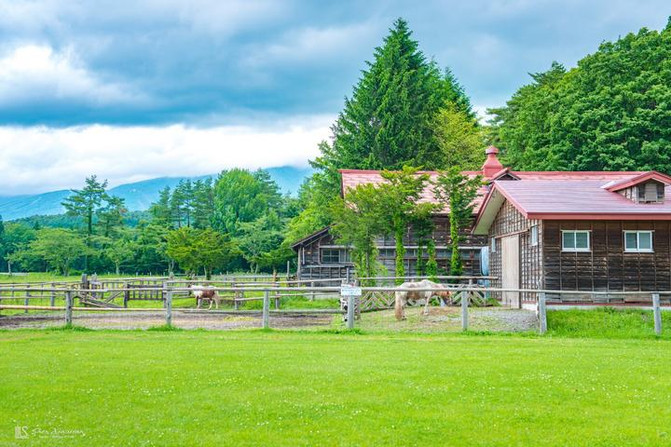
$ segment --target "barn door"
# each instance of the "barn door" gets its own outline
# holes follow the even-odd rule
[[[502,274],[502,287],[505,289],[518,289],[520,284],[519,257],[519,235],[515,235],[501,238]],[[503,292],[503,304],[516,308],[520,308],[520,296],[519,292]]]

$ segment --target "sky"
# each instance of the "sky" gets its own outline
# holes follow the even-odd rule
[[[397,17],[406,18],[425,55],[453,71],[482,116],[489,107],[501,106],[521,86],[529,82],[528,73],[547,70],[554,59],[569,68],[604,42],[643,28],[662,30],[671,14],[671,5],[665,0],[560,0],[381,1],[237,0],[104,0],[90,1],[50,0],[38,1],[0,0],[0,195],[26,194],[81,186],[86,175],[95,174],[110,181],[111,186],[155,177],[211,174],[234,166],[252,169],[284,165],[303,166],[318,154],[317,143],[330,137],[330,127],[365,66]]]

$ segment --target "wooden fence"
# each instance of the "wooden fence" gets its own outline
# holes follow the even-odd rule
[[[160,312],[165,314],[166,324],[171,325],[174,312],[194,313],[203,312],[238,315],[259,315],[265,328],[270,327],[270,315],[312,314],[317,315],[346,315],[347,328],[355,328],[355,308],[364,311],[392,307],[391,295],[398,291],[444,291],[444,288],[406,289],[395,287],[361,287],[361,298],[349,297],[345,301],[340,300],[341,306],[337,308],[322,309],[286,310],[280,309],[280,298],[284,296],[307,295],[315,292],[327,296],[340,296],[343,290],[338,286],[314,288],[276,284],[269,288],[268,284],[223,286],[209,284],[222,295],[233,297],[234,310],[200,311],[193,309],[173,309],[173,300],[188,296],[191,284],[197,281],[183,280],[162,281],[160,289],[155,282],[130,289],[126,287],[114,287],[107,289],[95,287],[84,289],[80,283],[77,287],[65,287],[61,284],[23,285],[0,286],[0,310],[47,311],[64,312],[64,323],[72,324],[73,312],[103,312],[110,311],[131,312]],[[469,306],[474,300],[507,292],[537,296],[533,309],[539,317],[539,332],[544,333],[547,328],[546,309],[551,306],[566,307],[565,301],[549,300],[548,296],[567,295],[585,292],[526,289],[506,289],[456,284],[451,287],[455,300],[461,306],[462,330],[468,330]],[[627,302],[627,296],[633,294],[637,297],[636,306],[653,310],[655,332],[659,335],[662,331],[661,309],[663,304],[670,305],[671,291],[660,291],[646,294],[639,292],[592,292],[599,304],[607,303],[609,298],[615,296],[615,306]],[[147,293],[143,297],[153,297],[162,303],[162,307],[144,308],[133,308],[111,305],[113,298],[131,290]],[[258,310],[240,310],[238,304],[248,301],[262,301],[262,308]],[[31,300],[48,300],[48,305],[30,305]],[[25,304],[3,304],[4,300],[18,300]],[[270,308],[275,300],[275,309]],[[79,306],[75,305],[79,298]],[[95,301],[95,306],[90,305]]]

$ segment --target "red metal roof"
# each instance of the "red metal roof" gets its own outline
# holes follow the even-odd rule
[[[373,170],[340,170],[341,176],[341,191],[344,196],[348,190],[363,184],[371,184],[378,185],[385,182],[381,175],[381,171]],[[433,189],[433,183],[439,174],[437,171],[419,171],[418,174],[428,174],[431,182],[424,190],[419,201],[421,203],[430,203],[444,205],[439,213],[448,213],[449,211],[447,204],[441,204],[435,196]],[[477,210],[487,191],[487,187],[483,186],[480,191],[478,197],[475,201],[475,210]],[[463,171],[462,173],[472,178],[482,173],[478,171]]]
[[[599,181],[600,185],[609,182],[624,180],[643,173],[639,172],[583,171],[576,172],[558,171],[513,171],[505,169],[497,172],[493,177],[497,177],[501,174],[508,173],[520,179],[519,181],[530,180],[546,180],[550,181],[567,180],[592,180]],[[375,170],[360,170],[346,169],[341,171],[341,192],[345,195],[349,189],[362,184],[382,184],[385,180],[380,176],[381,171]],[[434,194],[432,185],[428,185],[422,194],[420,202],[439,204]],[[482,186],[475,201],[475,212],[477,212],[489,189],[487,186]],[[440,174],[435,171],[420,171],[420,173],[429,174],[431,182]],[[472,177],[482,175],[482,171],[465,171],[461,173]],[[501,183],[518,182],[518,180],[501,180],[493,183]],[[449,207],[445,204],[441,212],[445,213],[449,212]]]
[[[474,230],[477,234],[485,234],[504,200],[507,200],[528,219],[549,220],[671,220],[671,188],[667,187],[664,203],[637,203],[610,189],[613,185],[630,185],[649,178],[649,173],[633,172],[554,172],[542,173],[516,172],[521,181],[494,181],[492,187],[479,211]]]
[[[495,181],[495,187],[507,198],[527,217],[533,219],[547,219],[553,216],[563,216],[555,218],[579,218],[579,216],[616,215],[622,218],[629,216],[635,216],[648,217],[652,215],[665,214],[671,217],[671,199],[666,194],[664,203],[637,203],[615,192],[610,191],[604,187],[603,181],[590,179],[576,180],[552,179],[554,180],[530,180],[515,182]]]
[[[655,180],[660,182],[666,185],[671,185],[671,177],[660,173],[656,171],[648,171],[635,176],[612,183],[606,188],[610,191],[619,191],[639,184],[645,182],[649,180]]]

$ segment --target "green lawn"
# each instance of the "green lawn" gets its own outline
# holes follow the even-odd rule
[[[136,331],[46,331],[0,331],[0,445],[401,445],[604,445],[671,445],[671,343],[667,340],[584,339],[557,337],[381,334],[377,335],[278,332]],[[39,430],[50,432],[55,429],[83,431],[69,439],[39,438]],[[29,440],[15,439],[15,426],[26,426]]]

